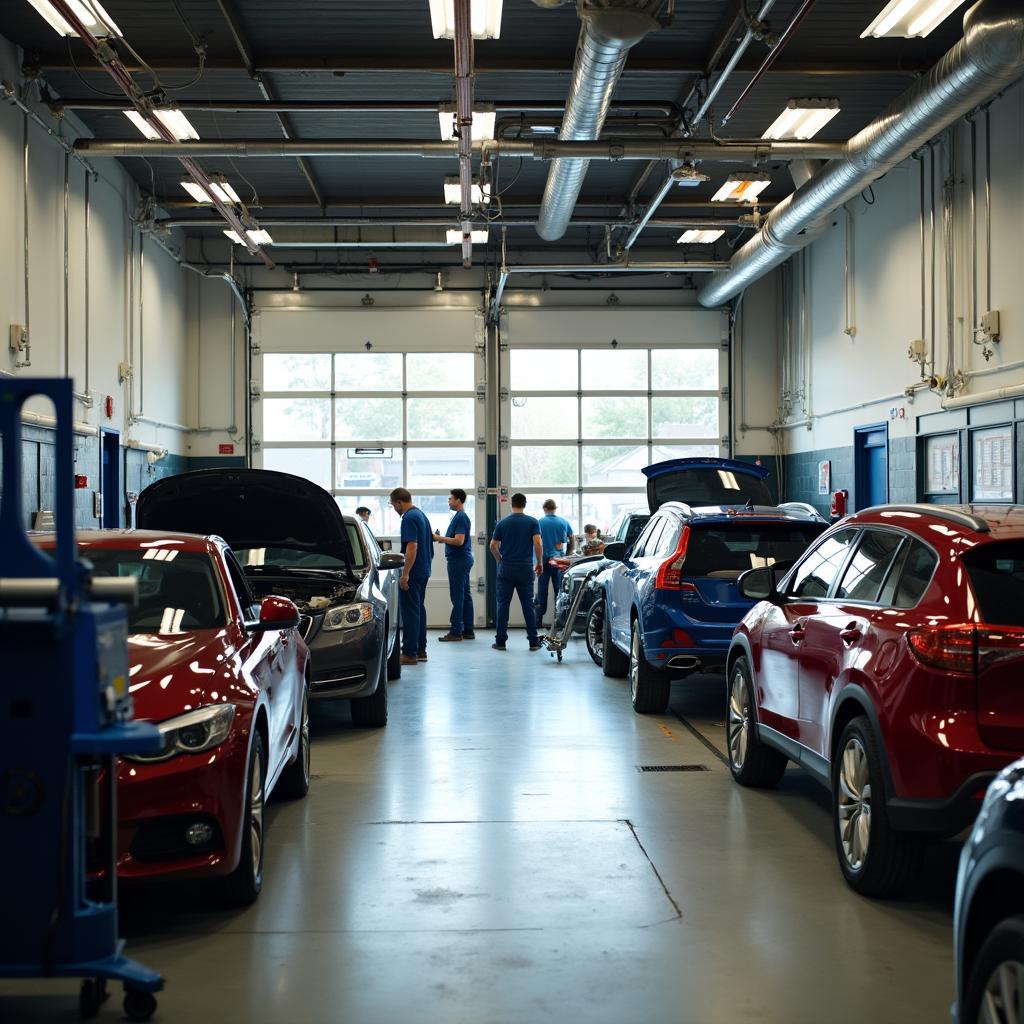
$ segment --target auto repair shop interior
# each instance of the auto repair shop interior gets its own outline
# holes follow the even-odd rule
[[[0,862],[11,881],[0,928],[0,1021],[482,1022],[987,1022],[1024,1020],[1024,731],[1024,290],[1021,286],[1024,4],[1011,0],[5,0],[0,17],[0,406]],[[536,603],[514,596],[504,644],[498,599],[521,577]]]

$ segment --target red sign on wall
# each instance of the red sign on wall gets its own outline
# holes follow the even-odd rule
[[[219,443],[218,448],[219,454],[224,455],[234,455],[234,445],[229,443]]]

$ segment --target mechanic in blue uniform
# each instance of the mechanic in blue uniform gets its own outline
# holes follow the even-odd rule
[[[449,632],[438,639],[443,642],[461,641],[465,639],[475,639],[473,605],[470,582],[470,575],[474,560],[472,552],[471,523],[464,509],[467,493],[459,487],[451,490],[448,505],[454,513],[444,536],[435,530],[434,539],[445,546],[445,553],[452,607]]]
[[[534,590],[534,577],[542,572],[542,548],[540,530],[536,519],[525,514],[526,496],[517,492],[511,496],[511,514],[503,518],[496,524],[489,548],[498,564],[497,582],[496,637],[492,647],[497,650],[506,651],[508,619],[513,592],[519,596],[531,652],[540,649],[533,604]]]
[[[544,514],[538,522],[542,540],[543,560],[542,570],[537,583],[536,610],[538,627],[542,627],[547,608],[549,586],[553,588],[556,601],[563,573],[557,566],[550,564],[551,558],[570,556],[574,549],[575,538],[571,524],[556,514],[556,502],[549,498],[543,504]]]
[[[430,525],[427,516],[413,504],[410,492],[404,488],[395,488],[390,495],[390,504],[402,518],[400,536],[405,562],[400,579],[399,601],[402,627],[402,652],[400,660],[404,666],[427,660],[426,633],[425,591],[431,572],[433,545]]]

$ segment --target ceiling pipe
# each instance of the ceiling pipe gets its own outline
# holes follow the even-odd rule
[[[599,137],[616,86],[623,71],[630,48],[660,26],[665,5],[659,0],[640,0],[629,7],[597,7],[587,0],[581,0],[579,13],[583,23],[578,40],[571,85],[559,138],[561,142],[591,140]],[[549,241],[556,240],[565,234],[589,164],[585,158],[564,159],[558,158],[550,169],[537,225],[537,234]],[[666,6],[670,17],[670,3]]]
[[[332,228],[381,227],[387,228],[408,227],[452,228],[458,223],[455,217],[400,218],[314,217],[264,217],[260,219],[261,227]],[[712,229],[744,226],[746,222],[732,218],[675,218],[651,221],[649,226],[669,229],[684,228]],[[157,230],[168,230],[176,228],[218,228],[222,226],[221,219],[206,217],[182,217],[155,219],[152,226]],[[616,222],[610,218],[574,218],[569,227],[606,227]],[[535,226],[535,219],[511,219],[502,217],[500,226],[519,228]],[[484,225],[490,222],[478,217],[473,223]]]
[[[472,190],[473,176],[473,153],[472,136],[474,77],[473,71],[474,55],[474,45],[471,28],[470,0],[454,0],[454,49],[456,108],[459,164],[461,245],[464,269],[472,267],[472,243],[471,234],[473,214]]]
[[[847,143],[845,156],[829,164],[774,208],[759,233],[732,257],[729,270],[717,275],[698,292],[698,300],[706,307],[718,307],[815,240],[827,228],[831,214],[979,104],[1024,75],[1024,13],[1018,0],[980,0],[964,16],[964,36],[925,76]]]

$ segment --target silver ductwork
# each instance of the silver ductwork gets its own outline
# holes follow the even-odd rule
[[[698,293],[698,301],[705,307],[718,307],[816,239],[828,227],[830,215],[957,120],[1024,74],[1024,12],[1020,0],[980,0],[964,16],[964,37],[924,77],[846,144],[844,157],[830,162],[772,210],[759,233],[732,257],[729,270],[716,274]]]
[[[583,23],[578,40],[571,85],[559,137],[559,141],[592,141],[598,138],[608,112],[613,93],[625,64],[629,49],[660,25],[658,14],[666,4],[641,0],[581,0],[579,13]],[[557,240],[565,234],[584,180],[589,163],[588,159],[557,159],[550,168],[536,229],[539,235],[546,240]]]

